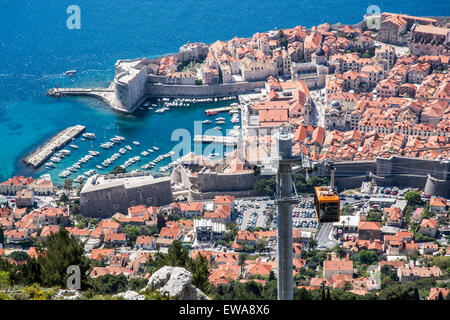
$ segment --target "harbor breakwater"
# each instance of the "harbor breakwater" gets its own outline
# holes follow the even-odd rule
[[[63,130],[54,136],[40,147],[39,147],[28,155],[23,160],[25,164],[33,168],[37,168],[51,156],[54,152],[63,147],[79,135],[85,130],[85,126],[80,125],[76,125]]]

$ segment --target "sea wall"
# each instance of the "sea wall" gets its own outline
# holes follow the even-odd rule
[[[253,82],[243,82],[212,85],[178,85],[160,84],[149,82],[146,85],[146,95],[150,97],[166,97],[170,98],[187,97],[194,98],[217,97],[222,97],[238,95],[240,94],[253,92],[257,88],[264,88],[265,82],[263,81],[257,81]]]

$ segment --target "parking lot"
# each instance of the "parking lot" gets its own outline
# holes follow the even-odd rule
[[[252,229],[258,227],[264,228],[268,228],[270,221],[270,215],[274,209],[273,200],[269,200],[269,198],[258,198],[254,199],[237,200],[237,209],[238,213],[236,222],[237,222],[241,230]]]
[[[318,226],[319,226],[316,212],[312,200],[307,199],[303,199],[301,202],[294,206],[292,214],[293,224],[293,228],[297,228],[303,231],[313,232],[317,230]],[[272,228],[277,228],[277,215],[275,212],[272,224]]]

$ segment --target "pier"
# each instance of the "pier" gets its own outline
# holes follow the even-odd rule
[[[40,166],[44,162],[57,150],[63,147],[79,135],[85,130],[85,126],[80,125],[76,125],[63,130],[53,137],[42,146],[38,148],[27,156],[23,161],[27,165],[36,168]]]
[[[130,110],[126,110],[117,100],[115,96],[114,84],[112,82],[108,88],[53,88],[47,91],[47,95],[56,98],[60,97],[73,96],[88,96],[92,97],[97,98],[103,101],[113,110],[120,113],[130,113]],[[137,104],[132,111],[134,111],[138,106]],[[139,102],[142,103],[143,101]]]
[[[236,137],[226,136],[220,136],[200,135],[195,135],[194,138],[194,142],[197,143],[214,143],[228,145],[237,145],[237,139]]]

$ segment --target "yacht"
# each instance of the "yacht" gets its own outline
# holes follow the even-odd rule
[[[101,170],[102,168],[102,166],[98,165],[96,167]]]
[[[78,146],[74,144],[71,144],[70,147],[74,149],[78,149]]]
[[[143,151],[142,153],[141,151],[141,155],[146,156],[150,155],[149,154],[147,151]]]
[[[120,149],[119,150],[120,155],[121,154],[124,154],[128,151],[126,149],[122,148]]]
[[[62,161],[61,160],[59,157],[54,156],[49,159],[53,162],[54,162],[58,163]]]
[[[92,156],[98,156],[100,153],[98,151],[94,151],[93,150],[89,151],[89,154]]]
[[[146,150],[149,150],[147,151],[153,153],[154,151],[154,150],[150,148]]]
[[[226,122],[224,121],[216,121],[216,124],[220,124],[218,125],[223,124]]]
[[[201,122],[204,124],[210,124],[211,122],[212,121],[208,119]]]
[[[93,133],[83,133],[85,134],[81,135],[87,139],[91,139],[91,140],[96,138],[95,134]]]
[[[140,146],[140,142],[136,141],[133,141],[132,143],[138,146],[139,144]]]
[[[107,149],[111,148],[111,147],[115,144],[111,142],[107,142],[105,143],[104,143],[100,145],[102,147],[100,148]]]
[[[48,162],[46,163],[45,164],[46,167],[54,168],[55,166],[53,162]]]
[[[124,147],[126,148],[126,149],[130,151],[132,150],[131,146],[128,145]]]
[[[77,72],[77,70],[73,69],[74,70],[69,70],[65,72],[65,75],[68,76],[72,76],[76,74]]]
[[[159,150],[159,148],[155,146],[153,146],[153,149],[157,151]]]
[[[214,120],[218,121],[225,121],[225,118],[223,117],[219,117]]]

